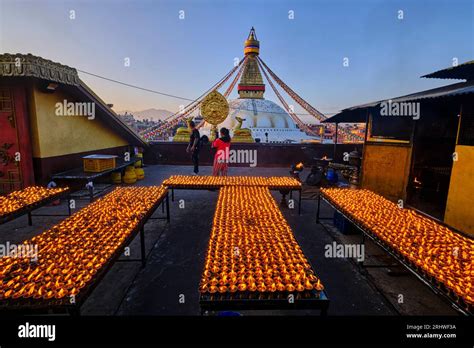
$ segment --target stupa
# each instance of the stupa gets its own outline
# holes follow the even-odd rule
[[[300,130],[289,114],[281,107],[274,102],[264,98],[265,90],[265,86],[258,63],[257,57],[260,51],[260,43],[257,39],[253,26],[244,45],[244,53],[247,60],[238,85],[238,89],[239,99],[229,100],[229,115],[217,128],[225,127],[231,130],[232,142],[254,142],[256,138],[263,142],[275,142],[279,143],[286,142],[299,143],[305,141],[317,139]],[[206,125],[202,130],[202,134],[208,134],[210,126]]]

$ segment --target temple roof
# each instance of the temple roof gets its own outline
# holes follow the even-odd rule
[[[60,84],[64,90],[75,96],[79,100],[85,100],[93,102],[98,106],[99,112],[98,117],[103,119],[107,125],[133,144],[145,147],[148,146],[138,135],[121,120],[111,108],[82,81],[79,77],[76,69],[41,57],[30,54],[0,54],[0,78],[34,78],[42,80],[54,82]]]
[[[30,54],[0,54],[0,77],[34,77],[60,83],[77,86],[80,84],[80,80],[76,70],[68,66]]]

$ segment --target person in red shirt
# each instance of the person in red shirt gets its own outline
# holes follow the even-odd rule
[[[231,137],[230,139],[229,129],[225,128],[220,128],[220,137],[217,136],[219,135],[216,130],[216,139],[212,142],[212,147],[216,149],[216,153],[214,157],[213,172],[213,176],[227,176],[229,157]]]

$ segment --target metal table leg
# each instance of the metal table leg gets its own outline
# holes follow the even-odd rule
[[[67,198],[68,210],[68,215],[71,216],[71,198],[69,194]]]
[[[321,197],[320,193],[318,193],[317,208],[316,219],[316,223],[319,224],[320,213],[320,209]]]
[[[301,210],[302,194],[302,190],[300,190],[302,189],[298,190],[299,194],[298,210],[298,214],[301,215]]]
[[[93,190],[93,185],[92,185],[88,187],[89,195],[89,199],[90,203],[92,203],[94,199],[93,195],[94,189]]]
[[[140,230],[140,238],[141,252],[141,256],[142,268],[144,268],[146,264],[145,246],[145,242],[144,227],[142,226]]]
[[[362,261],[359,262],[359,265],[362,267],[364,267],[365,253],[365,234],[366,233],[362,232],[361,231],[362,237],[361,243],[363,247],[364,253]]]
[[[169,223],[170,221],[170,208],[169,199],[169,195],[167,192],[166,197],[166,218]]]

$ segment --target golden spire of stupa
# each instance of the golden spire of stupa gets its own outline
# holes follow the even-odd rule
[[[265,89],[265,85],[258,65],[257,58],[260,46],[256,36],[255,29],[252,27],[244,46],[244,53],[246,56],[247,61],[238,87],[239,96],[240,98],[259,99],[263,99]]]
[[[257,40],[255,30],[253,26],[250,31],[249,35],[246,41],[245,42],[244,49],[244,53],[245,55],[252,54],[258,55],[259,53],[259,41]]]

